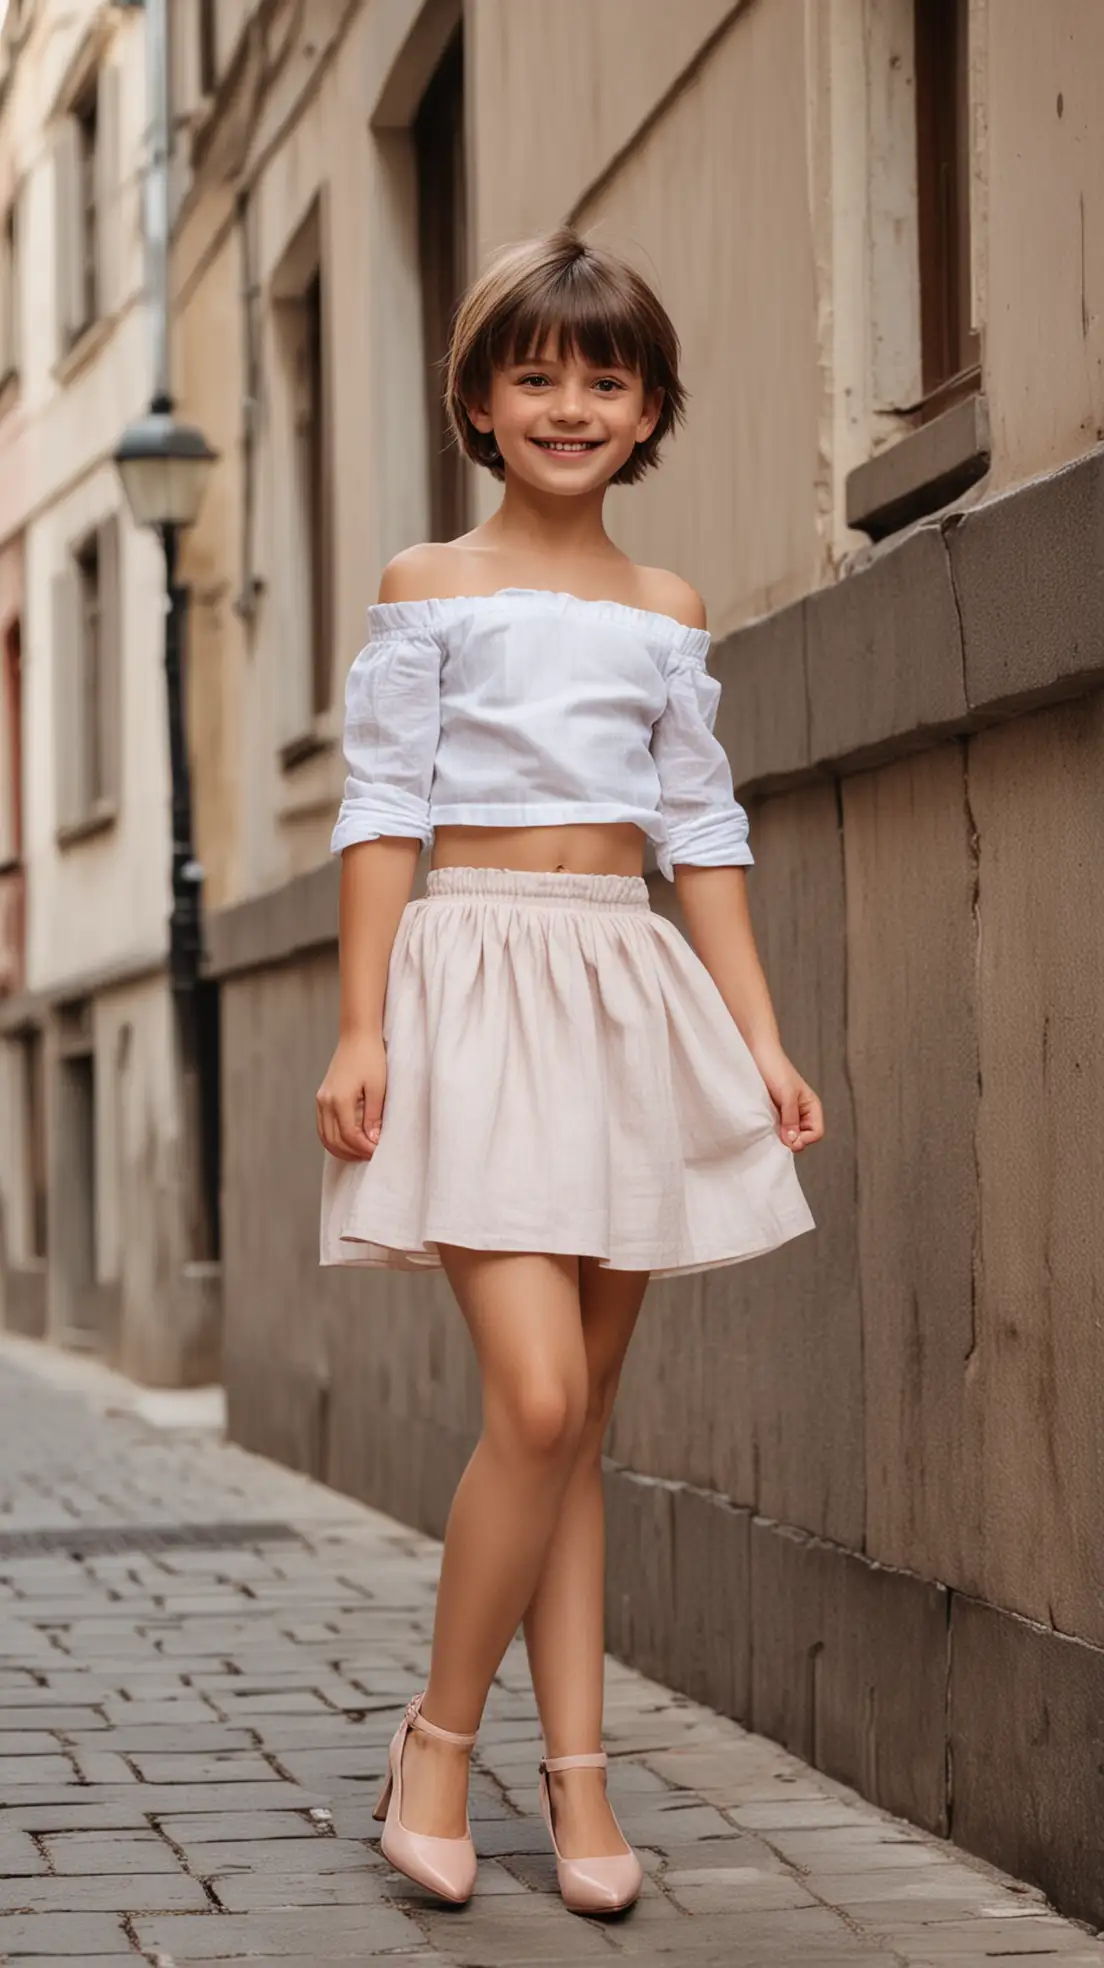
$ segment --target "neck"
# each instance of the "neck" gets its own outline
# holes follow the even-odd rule
[[[568,555],[588,555],[616,551],[602,521],[606,486],[576,498],[543,493],[507,472],[504,495],[498,511],[486,522],[486,532],[496,536],[500,544],[551,560]]]

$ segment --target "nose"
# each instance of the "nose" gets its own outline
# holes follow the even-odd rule
[[[566,378],[561,385],[554,408],[555,420],[562,423],[581,423],[587,421],[589,412],[584,388],[579,378]]]

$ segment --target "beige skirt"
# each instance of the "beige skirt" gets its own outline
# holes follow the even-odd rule
[[[349,1163],[325,1157],[320,1258],[324,1265],[419,1267],[440,1264],[437,1246],[589,1256],[609,1267],[668,1275],[707,1269],[763,1254],[814,1226],[770,1097],[745,1042],[704,967],[675,928],[652,911],[644,879],[458,868],[430,873],[426,896],[405,908],[392,954],[385,1011],[388,1082],[379,1144],[371,1162]]]

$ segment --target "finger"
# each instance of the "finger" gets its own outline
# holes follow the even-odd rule
[[[800,1139],[803,1146],[811,1145],[824,1137],[824,1121],[821,1101],[807,1088],[802,1102]]]
[[[363,1096],[358,1094],[355,1098],[335,1100],[335,1116],[339,1139],[350,1158],[358,1160],[370,1159],[375,1144],[361,1126]]]
[[[788,1147],[796,1147],[800,1139],[801,1131],[801,1118],[797,1088],[787,1092],[783,1097],[780,1112],[781,1116],[780,1127],[781,1138]]]
[[[351,1159],[341,1142],[331,1102],[327,1100],[318,1103],[318,1132],[324,1148],[332,1156],[343,1161]]]

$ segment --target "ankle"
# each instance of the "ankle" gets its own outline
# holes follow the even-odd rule
[[[565,1794],[570,1791],[589,1794],[595,1791],[604,1791],[606,1787],[606,1771],[600,1767],[583,1767],[562,1771],[547,1771],[547,1779],[555,1794]]]
[[[442,1767],[467,1767],[471,1754],[471,1747],[447,1742],[415,1727],[408,1732],[405,1748],[421,1761],[437,1759]]]
[[[436,1703],[428,1687],[418,1706],[418,1713],[412,1724],[412,1732],[450,1747],[463,1747],[466,1754],[470,1754],[478,1732],[479,1722],[471,1723],[448,1711],[447,1705]],[[462,1742],[451,1742],[449,1738],[461,1738]]]

